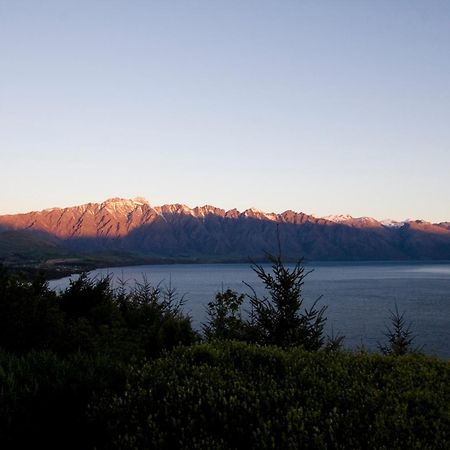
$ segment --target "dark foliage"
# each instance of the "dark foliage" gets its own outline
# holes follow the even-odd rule
[[[98,355],[94,357],[81,354],[74,354],[66,358],[62,358],[50,352],[31,352],[23,357],[0,351],[0,448],[7,450],[12,449],[42,448],[49,449],[85,449],[102,448],[109,440],[105,421],[100,417],[93,418],[89,416],[90,406],[98,398],[108,395],[123,393],[128,373],[126,365],[107,357]]]
[[[208,321],[203,327],[204,335],[208,340],[215,339],[220,339],[243,340],[247,339],[248,329],[246,322],[242,319],[241,312],[241,308],[246,295],[240,294],[228,288],[226,291],[217,293],[214,301],[208,303],[207,307]]]
[[[93,417],[101,417],[107,421],[113,447],[123,449],[141,448],[156,449],[238,449],[363,449],[442,449],[450,447],[450,368],[446,362],[420,356],[408,356],[402,359],[378,355],[314,352],[307,352],[300,349],[283,350],[276,347],[260,347],[241,343],[217,342],[177,350],[169,355],[133,372],[125,392],[120,395],[105,396],[93,411]]]
[[[271,273],[265,272],[261,266],[255,266],[269,293],[269,298],[253,297],[260,310],[244,322],[240,314],[243,296],[229,290],[218,294],[210,306],[210,321],[204,332],[210,339],[220,337],[225,341],[181,347],[197,340],[189,319],[180,312],[183,300],[172,287],[153,286],[145,280],[130,290],[125,284],[112,290],[111,279],[91,280],[84,274],[61,293],[52,292],[41,278],[31,281],[0,271],[0,448],[131,449],[227,449],[231,448],[336,449],[437,449],[450,447],[450,371],[448,363],[419,355],[407,355],[401,358],[378,355],[304,351],[339,347],[339,338],[334,338],[335,346],[327,345],[323,337],[324,308],[303,309],[302,286],[306,273],[299,263],[293,271],[285,268],[280,259],[274,259]],[[398,349],[410,349],[412,338],[403,318],[397,312],[387,354],[402,354]],[[278,344],[278,348],[227,342],[226,338]]]
[[[189,318],[182,313],[176,299],[176,292],[170,287],[164,291],[145,282],[129,290],[125,285],[115,291],[108,277],[98,280],[91,280],[84,274],[70,283],[69,287],[59,294],[49,289],[45,281],[37,279],[31,283],[15,275],[8,275],[2,271],[0,275],[0,348],[14,353],[21,354],[34,350],[52,351],[64,356],[76,352],[84,352],[90,354],[106,354],[124,360],[154,357],[178,345],[192,343],[197,339]]]
[[[17,353],[24,353],[33,349],[42,350],[59,349],[61,341],[64,337],[65,329],[65,317],[58,304],[57,297],[55,293],[47,288],[46,282],[41,278],[37,278],[30,283],[20,276],[8,273],[0,268],[0,348]]]
[[[406,324],[405,313],[400,313],[396,304],[395,306],[395,311],[390,311],[390,315],[391,327],[387,327],[385,334],[387,340],[387,344],[378,344],[379,349],[383,354],[388,355],[402,356],[411,353],[417,353],[421,349],[413,347],[413,342],[415,338],[411,330],[411,324]]]
[[[308,273],[300,260],[292,270],[286,267],[282,260],[280,255],[276,256],[268,255],[273,268],[271,272],[266,271],[262,265],[254,264],[252,268],[263,283],[264,287],[269,292],[269,297],[260,297],[253,288],[250,297],[251,310],[250,323],[256,334],[257,342],[272,345],[277,345],[283,347],[301,346],[308,350],[319,350],[325,343],[324,332],[326,306],[317,309],[317,299],[310,308],[303,308],[304,300],[302,294],[304,280]]]
[[[271,271],[266,271],[262,265],[253,264],[252,268],[263,284],[269,296],[259,296],[254,287],[246,283],[252,292],[248,296],[250,303],[249,319],[243,319],[241,315],[241,309],[245,296],[230,290],[217,294],[215,300],[208,304],[208,316],[209,320],[204,326],[204,332],[207,339],[234,339],[266,345],[275,345],[285,348],[289,347],[300,346],[307,350],[314,351],[324,348],[330,350],[340,349],[344,336],[336,335],[328,338],[324,335],[325,317],[326,306],[318,307],[319,297],[309,308],[304,306],[303,289],[304,281],[308,273],[301,259],[292,269],[286,267],[280,255],[274,256],[267,254],[268,258],[272,264]]]

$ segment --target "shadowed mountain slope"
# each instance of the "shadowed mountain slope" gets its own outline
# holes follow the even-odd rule
[[[12,248],[17,239],[11,231],[21,232],[21,240],[25,232],[35,240],[40,236],[45,236],[45,242],[59,251],[89,252],[108,251],[126,252],[140,256],[180,259],[240,260],[248,258],[264,258],[264,251],[275,252],[277,247],[276,239],[278,227],[282,248],[286,258],[295,259],[301,256],[317,260],[389,260],[412,259],[450,259],[450,228],[448,223],[434,224],[418,220],[399,223],[390,221],[380,222],[370,217],[356,218],[348,216],[330,216],[323,218],[289,210],[280,214],[266,213],[251,208],[241,213],[235,209],[228,211],[208,205],[194,208],[179,204],[152,207],[144,198],[126,199],[113,198],[101,203],[93,203],[65,208],[56,208],[23,214],[0,216],[0,242],[8,242]]]

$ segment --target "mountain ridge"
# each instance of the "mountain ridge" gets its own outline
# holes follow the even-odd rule
[[[145,197],[137,197],[129,199],[118,197],[111,197],[102,202],[92,202],[65,207],[54,207],[41,210],[35,210],[27,212],[6,214],[0,215],[0,218],[23,216],[76,209],[82,209],[91,207],[95,207],[99,209],[103,207],[125,208],[130,205],[134,209],[139,206],[147,206],[159,213],[168,212],[180,212],[203,216],[205,215],[205,211],[226,217],[235,217],[239,216],[254,217],[270,220],[276,220],[289,214],[297,214],[329,222],[345,224],[370,222],[387,226],[400,226],[410,222],[419,222],[426,223],[438,226],[449,226],[450,222],[443,222],[435,223],[420,219],[413,219],[409,218],[402,221],[387,219],[379,220],[370,216],[352,216],[348,214],[341,214],[321,216],[301,212],[297,212],[289,209],[281,213],[267,212],[254,207],[250,207],[241,212],[235,208],[228,210],[208,204],[192,207],[179,203],[158,205],[153,207]]]
[[[249,208],[241,212],[236,209],[227,210],[210,205],[191,207],[179,203],[153,206],[144,198],[126,199],[115,197],[100,203],[90,203],[62,208],[52,208],[27,213],[0,215],[0,231],[20,230],[32,234],[38,232],[41,240],[46,235],[54,246],[55,239],[62,248],[78,252],[121,251],[145,257],[178,258],[218,258],[222,260],[250,257],[262,258],[265,252],[277,252],[277,233],[279,233],[283,251],[287,258],[304,257],[317,260],[450,259],[450,224],[446,222],[435,224],[421,220],[395,221],[379,221],[370,217],[354,217],[347,215],[317,217],[311,214],[289,210],[279,213],[267,213],[254,208]]]

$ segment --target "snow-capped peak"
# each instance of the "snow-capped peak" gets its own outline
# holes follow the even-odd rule
[[[347,215],[330,215],[322,217],[320,217],[324,219],[332,222],[339,223],[347,222],[353,220],[353,218],[351,215],[345,214]]]
[[[385,227],[394,228],[399,228],[405,225],[405,223],[409,220],[402,221],[398,221],[391,219],[385,219],[379,222]]]
[[[113,214],[117,213],[121,214],[128,213],[145,204],[149,205],[148,204],[147,200],[140,197],[132,199],[127,199],[115,197],[116,198],[110,198],[105,201],[101,204],[101,208],[103,208]]]
[[[109,198],[102,203],[107,204],[127,205],[136,204],[140,204],[140,205],[150,203],[143,197],[136,197],[132,199],[129,199],[117,197],[112,197],[114,198]]]

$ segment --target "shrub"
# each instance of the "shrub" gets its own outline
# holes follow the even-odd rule
[[[450,369],[447,363],[422,356],[407,356],[401,359],[376,355],[360,355],[338,352],[307,352],[300,349],[283,350],[275,347],[261,347],[234,342],[210,343],[177,350],[163,358],[132,371],[124,394],[105,396],[93,410],[94,417],[106,418],[113,448],[206,449],[256,448],[261,449],[327,449],[407,449],[414,448],[427,449],[450,448]]]
[[[26,280],[20,276],[9,274],[0,268],[0,348],[13,352],[22,354],[32,349],[49,350],[59,346],[64,336],[64,315],[58,305],[56,294],[48,288],[47,284],[40,276],[32,282]]]
[[[417,348],[413,348],[413,342],[415,338],[412,333],[411,328],[411,324],[406,324],[404,313],[399,313],[397,305],[395,305],[395,311],[390,311],[390,315],[391,327],[387,327],[385,334],[388,342],[384,345],[379,343],[378,346],[380,351],[385,355],[391,355],[400,356],[421,351]]]
[[[203,327],[204,336],[208,339],[228,339],[245,340],[247,325],[243,320],[241,316],[241,308],[246,295],[240,294],[228,288],[226,291],[217,293],[214,301],[208,303],[207,313],[209,320]]]
[[[328,350],[340,350],[344,337],[338,334],[325,338],[324,333],[326,305],[317,309],[319,298],[308,308],[303,305],[304,301],[302,292],[305,278],[308,274],[301,259],[291,270],[284,264],[280,255],[274,256],[267,254],[272,264],[271,271],[266,271],[262,265],[254,264],[251,267],[262,282],[269,296],[259,296],[251,284],[245,283],[251,290],[251,294],[246,294],[250,302],[249,319],[242,319],[241,310],[245,296],[229,289],[216,295],[215,300],[209,303],[207,311],[208,321],[203,327],[204,334],[207,339],[231,339],[267,345],[276,345],[284,348],[298,346],[310,351],[314,351],[324,348]]]
[[[40,279],[30,282],[18,276],[0,272],[0,348],[19,354],[35,350],[54,351],[61,355],[67,355],[78,352],[93,354],[105,354],[124,360],[155,357],[165,350],[195,342],[197,336],[192,328],[190,318],[182,313],[174,289],[162,290],[145,282],[129,289],[113,289],[110,277],[92,281],[85,273],[75,280],[61,293],[57,294],[48,288],[47,283]]]
[[[302,294],[304,279],[308,275],[301,259],[292,270],[286,267],[282,260],[280,255],[276,256],[268,255],[273,268],[271,272],[266,271],[262,265],[254,264],[252,268],[263,283],[264,287],[269,292],[269,297],[260,297],[250,285],[252,293],[249,297],[251,306],[250,325],[256,336],[257,342],[284,347],[301,346],[307,350],[318,350],[325,344],[324,331],[326,306],[316,309],[318,298],[309,309],[303,307],[304,300]]]

